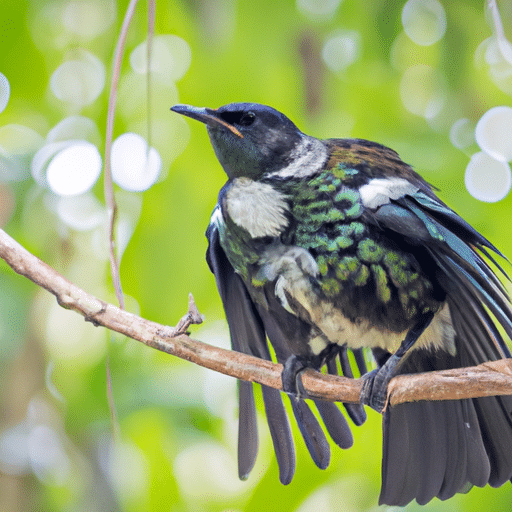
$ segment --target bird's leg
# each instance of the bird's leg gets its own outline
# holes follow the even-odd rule
[[[409,331],[396,352],[390,356],[383,366],[363,376],[363,386],[361,392],[361,402],[368,405],[381,414],[386,404],[387,398],[387,388],[390,381],[398,372],[403,357],[419,338],[431,322],[434,316],[434,312],[429,312]]]
[[[311,368],[318,371],[326,361],[337,354],[341,348],[337,345],[333,344],[329,344],[321,353],[315,356],[292,355],[286,359],[283,366],[283,370],[281,375],[283,387],[283,391],[291,395],[304,399],[310,397],[304,388],[302,383],[301,376],[302,372],[308,368]]]

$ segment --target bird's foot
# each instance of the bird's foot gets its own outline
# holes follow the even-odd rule
[[[386,407],[388,400],[388,385],[391,379],[395,376],[397,367],[401,358],[396,355],[392,355],[384,365],[380,369],[374,370],[362,376],[363,382],[360,397],[362,403],[369,406],[381,414]]]
[[[407,334],[405,338],[400,345],[396,352],[386,359],[380,354],[381,360],[386,362],[378,369],[360,377],[364,379],[360,397],[362,403],[371,407],[380,413],[382,413],[386,406],[388,401],[388,385],[392,378],[398,374],[403,358],[429,325],[434,317],[435,312],[429,312],[422,317]]]
[[[386,396],[383,396],[383,393],[377,392],[377,388],[375,385],[375,381],[379,371],[377,370],[372,370],[361,377],[363,384],[361,390],[360,399],[362,404],[369,406],[381,414],[385,404],[385,400]],[[386,394],[387,396],[387,389]]]
[[[298,399],[305,398],[310,397],[304,388],[301,378],[301,375],[303,371],[310,367],[304,359],[296,355],[292,355],[285,361],[281,377],[282,379],[283,391],[290,395],[294,396]]]

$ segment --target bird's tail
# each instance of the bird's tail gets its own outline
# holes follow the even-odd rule
[[[456,493],[467,492],[473,485],[484,486],[488,483],[494,487],[500,486],[512,477],[512,395],[469,399],[441,401],[424,401],[402,404],[388,408],[384,414],[383,423],[384,446],[383,450],[381,504],[404,506],[414,499],[420,504],[425,504],[435,496],[444,501]],[[434,352],[427,349],[418,349],[403,363],[400,374],[425,372],[477,365],[486,361],[510,357],[510,353],[485,309],[480,304],[463,301],[460,295],[450,295],[448,301],[455,333],[456,354],[452,356],[443,351]]]

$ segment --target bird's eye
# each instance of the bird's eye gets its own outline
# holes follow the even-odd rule
[[[220,115],[222,119],[230,124],[235,125],[243,126],[244,127],[249,126],[255,121],[255,116],[254,112],[250,111],[235,111],[233,112],[224,112]]]
[[[256,117],[254,113],[250,111],[243,114],[238,123],[240,125],[245,127],[248,126],[252,125]]]

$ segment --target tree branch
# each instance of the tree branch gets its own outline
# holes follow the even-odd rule
[[[218,348],[190,338],[184,331],[193,323],[200,323],[202,319],[191,296],[189,300],[189,312],[180,321],[177,327],[173,328],[144,319],[105,302],[89,294],[69,281],[48,265],[30,253],[0,229],[0,255],[14,271],[26,277],[54,295],[61,306],[81,314],[85,320],[123,334],[148,346],[224,374],[243,380],[255,382],[277,389],[282,389],[281,377],[282,365],[233,351]],[[389,387],[389,401],[390,405],[419,400],[445,400],[500,395],[512,395],[512,358],[485,363],[475,367],[399,376],[391,380]],[[323,374],[307,369],[302,378],[305,391],[312,397],[325,400],[358,403],[362,384],[360,380]]]

